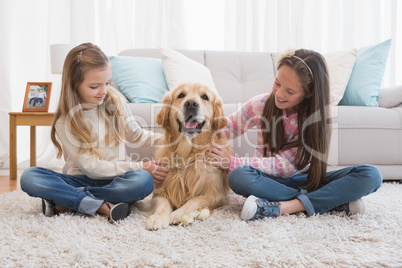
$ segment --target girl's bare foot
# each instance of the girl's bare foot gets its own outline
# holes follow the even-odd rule
[[[67,208],[56,204],[54,207],[57,211],[63,213],[63,212],[67,212],[70,210]]]
[[[109,216],[111,208],[112,207],[115,205],[111,203],[106,203],[108,202],[104,201],[97,211],[97,213],[104,215]]]

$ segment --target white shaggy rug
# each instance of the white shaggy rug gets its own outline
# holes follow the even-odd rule
[[[198,221],[187,227],[179,226],[171,226],[165,230],[151,231],[145,230],[145,217],[133,212],[128,218],[117,225],[112,225],[103,217],[86,217],[69,214],[48,218],[42,215],[40,199],[31,198],[20,190],[0,195],[0,267],[179,267],[402,267],[402,184],[385,183],[377,192],[364,198],[366,209],[365,215],[348,217],[342,214],[331,214],[309,217],[300,214],[260,220],[246,223],[239,218],[239,213],[245,199],[232,193],[228,197],[229,204],[214,212],[210,218],[202,222]]]

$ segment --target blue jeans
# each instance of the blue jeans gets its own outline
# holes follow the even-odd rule
[[[76,176],[55,172],[46,168],[36,167],[31,167],[23,172],[20,182],[22,190],[32,197],[37,197],[52,201],[56,204],[78,212],[94,216],[104,200],[114,204],[121,202],[130,203],[138,201],[143,199],[153,191],[153,178],[148,172],[143,170],[129,171],[120,177],[117,177],[111,180],[95,180],[91,179],[86,176]]]
[[[295,199],[299,199],[303,204],[308,216],[315,214],[321,214],[329,211],[334,208],[358,199],[375,191],[381,187],[382,181],[382,176],[378,168],[371,165],[359,165],[335,171],[328,172],[326,176],[327,181],[326,185],[314,191],[310,192],[299,188],[307,185],[307,174],[301,174],[286,178],[280,178],[269,175],[251,166],[244,166],[238,167],[232,170],[229,175],[229,185],[234,192],[245,197],[252,195],[271,201],[285,201]]]

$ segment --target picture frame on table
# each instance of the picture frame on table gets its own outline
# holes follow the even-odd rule
[[[51,93],[52,83],[50,82],[28,82],[26,89],[24,102],[22,112],[48,112],[49,105]]]

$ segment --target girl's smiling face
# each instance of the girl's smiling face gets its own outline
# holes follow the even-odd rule
[[[85,103],[92,104],[97,106],[102,104],[107,93],[110,87],[111,79],[111,70],[109,66],[102,68],[91,69],[85,72],[84,78],[83,82],[79,85],[78,90],[78,94],[81,104]]]
[[[298,109],[298,105],[303,101],[306,96],[301,83],[300,84],[299,78],[295,71],[289,66],[283,65],[278,70],[276,78],[273,87],[273,93],[275,96],[275,104],[277,108],[282,109],[286,109],[287,114],[295,113]]]

